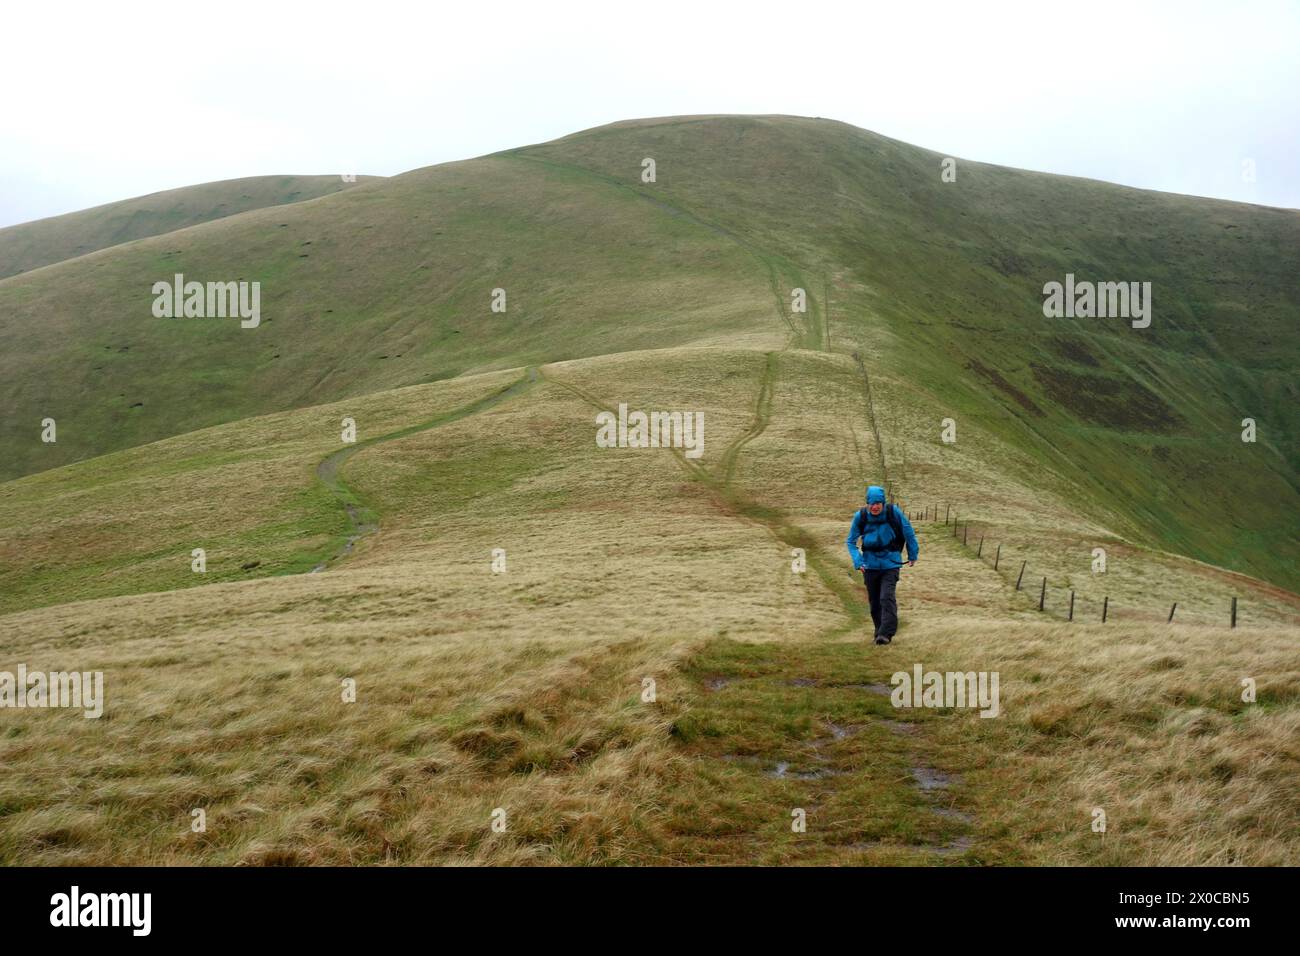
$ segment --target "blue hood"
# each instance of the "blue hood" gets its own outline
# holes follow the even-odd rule
[[[884,504],[886,501],[886,496],[883,487],[872,485],[867,487],[866,498],[867,504],[878,503]]]

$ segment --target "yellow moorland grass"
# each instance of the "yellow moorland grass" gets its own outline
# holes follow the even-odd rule
[[[939,412],[880,375],[870,416],[858,367],[849,356],[733,349],[631,353],[544,366],[532,387],[481,412],[359,450],[340,473],[380,521],[332,570],[28,608],[0,618],[0,668],[104,670],[108,704],[100,721],[66,711],[4,710],[0,746],[0,860],[9,863],[1295,863],[1297,697],[1294,595],[1260,589],[1258,618],[1239,630],[1118,619],[1105,625],[1058,621],[938,524],[919,524],[923,560],[902,574],[903,628],[893,646],[872,648],[842,540],[865,481],[881,473],[873,417],[904,507],[959,493],[997,519],[1044,535],[1041,560],[1075,568],[1106,529],[1070,512],[1067,485],[1027,485],[1022,465],[972,423],[960,452],[937,443]],[[705,456],[696,464],[671,450],[597,449],[594,412],[622,402],[633,408],[706,411]],[[999,671],[1002,717],[987,720],[964,710],[895,711],[888,699],[889,675],[919,663],[928,670]],[[518,370],[357,400],[389,411],[385,433],[472,401],[519,377]],[[1209,568],[1127,544],[1109,574],[1144,599],[1206,585]],[[336,444],[316,437],[310,423],[335,429],[339,405],[282,417],[302,477]],[[228,509],[239,487],[179,468],[167,494],[191,498],[220,487]],[[809,573],[793,573],[791,542],[807,543]],[[183,556],[184,523],[155,543]],[[232,456],[271,440],[232,432]],[[1242,679],[1257,681],[1258,702],[1241,701]],[[507,572],[491,572],[494,548],[505,549]],[[807,833],[791,832],[794,809],[807,813]],[[192,810],[206,810],[207,831],[191,831]],[[1107,832],[1092,832],[1093,809],[1107,812]],[[356,703],[343,702],[344,680],[355,680]]]

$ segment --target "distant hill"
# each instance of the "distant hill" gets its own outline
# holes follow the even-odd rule
[[[344,183],[340,175],[326,176],[263,176],[228,180],[169,190],[0,229],[0,279],[133,240],[150,237],[259,208],[283,205],[327,195],[374,178],[358,176],[354,183]]]
[[[928,405],[917,438],[938,442],[942,419],[979,424],[1028,457],[1034,471],[1068,483],[1073,504],[1129,538],[1296,587],[1296,336],[1300,289],[1288,251],[1300,247],[1300,212],[1166,194],[957,160],[955,182],[942,180],[942,155],[827,119],[760,117],[685,117],[624,122],[481,158],[422,169],[305,203],[254,210],[0,281],[0,397],[10,411],[0,426],[9,478],[228,421],[476,372],[629,351],[690,346],[810,349],[863,357],[866,371],[889,374]],[[179,272],[191,279],[261,281],[263,324],[246,330],[233,320],[155,319],[149,287]],[[1154,308],[1150,328],[1134,329],[1126,319],[1045,318],[1042,288],[1071,274],[1088,281],[1150,281]],[[39,441],[44,417],[58,420],[58,444]],[[1258,443],[1240,441],[1244,418],[1257,421]],[[490,311],[495,288],[507,290],[507,312]],[[794,288],[806,290],[807,312],[793,311]],[[655,159],[656,182],[641,181],[646,157]]]

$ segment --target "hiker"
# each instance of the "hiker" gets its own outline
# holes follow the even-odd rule
[[[908,553],[908,566],[914,565],[918,557],[919,547],[911,525],[897,505],[887,504],[885,491],[881,486],[872,485],[867,488],[866,498],[867,506],[855,513],[846,542],[855,570],[861,570],[868,592],[871,616],[875,627],[874,643],[880,645],[889,644],[897,631],[898,619],[895,590],[902,564],[901,551],[905,539]]]

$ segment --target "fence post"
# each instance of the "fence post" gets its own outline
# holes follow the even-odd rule
[[[1040,592],[1039,610],[1044,611],[1044,606],[1046,583],[1046,577],[1043,577],[1042,582],[1042,588]]]
[[[1020,590],[1024,572],[1027,564],[1027,560],[1022,562],[1022,567],[1019,574],[1016,585],[1016,591]]]
[[[998,569],[1000,558],[1001,545],[999,542],[995,556],[994,570],[996,571]]]
[[[1169,613],[1167,624],[1172,622],[1177,605],[1177,602],[1174,602]]]
[[[1073,618],[1074,603],[1075,601],[1075,591],[1072,589],[1070,593],[1070,601],[1068,619],[1071,622]]]
[[[1102,623],[1106,622],[1108,611],[1108,595],[1104,599],[1102,619]]]
[[[963,546],[967,546],[967,541],[968,527],[969,527],[968,522],[963,526],[963,531],[962,540]]]
[[[1231,627],[1235,629],[1237,621],[1237,597],[1232,597],[1231,612]]]
[[[953,533],[953,537],[956,538],[956,533],[957,523],[954,517],[952,524]]]
[[[984,541],[984,537],[982,534],[981,536],[977,552],[977,558],[982,556],[982,548]]]
[[[948,522],[948,519],[951,505],[947,505],[945,513],[945,526]]]

